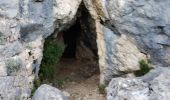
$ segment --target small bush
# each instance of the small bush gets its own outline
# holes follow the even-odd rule
[[[106,85],[99,85],[98,88],[100,94],[105,94],[105,91]]]
[[[151,68],[149,65],[149,62],[146,60],[141,60],[140,62],[139,60],[140,70],[136,71],[134,74],[137,76],[142,76],[149,72]]]
[[[57,72],[56,65],[59,61],[64,51],[65,47],[64,45],[57,43],[57,42],[54,38],[50,37],[51,38],[47,38],[44,45],[43,57],[42,62],[40,68],[39,76],[41,81],[46,80],[50,81],[51,80],[54,78],[54,74],[56,70]]]
[[[33,96],[33,95],[37,89],[41,84],[40,80],[38,79],[36,80],[34,80],[33,88],[31,92],[31,96]]]

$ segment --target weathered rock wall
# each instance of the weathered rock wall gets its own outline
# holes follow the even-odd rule
[[[151,59],[152,64],[162,66],[169,66],[170,64],[170,18],[170,1],[168,0],[83,0],[83,1],[91,16],[94,21],[96,36],[96,40],[98,51],[99,62],[100,72],[100,83],[104,84],[110,81],[113,77],[118,76],[124,75],[139,70],[139,61],[143,59]],[[41,63],[44,39],[50,35],[55,31],[57,33],[65,29],[69,28],[69,26],[73,24],[76,19],[76,14],[80,4],[82,0],[42,0],[38,1],[32,0],[1,0],[0,5],[0,75],[0,89],[1,99],[13,100],[17,98],[26,98],[30,96],[32,84],[34,77],[38,75],[39,67],[40,63]]]
[[[36,2],[33,0],[1,0],[0,3],[0,73],[0,89],[1,87],[0,94],[0,99],[7,100],[21,99],[25,99],[30,96],[31,92],[32,84],[34,77],[37,76],[42,57],[43,45],[45,37],[46,37],[53,33],[55,29],[59,31],[69,26],[72,22],[75,16],[81,0],[44,0],[41,2]]]
[[[139,64],[138,64],[141,59],[151,59],[152,64],[156,65],[165,66],[169,66],[170,61],[169,48],[170,50],[169,41],[169,21],[170,23],[169,16],[170,16],[168,12],[170,11],[169,5],[170,1],[166,0],[162,1],[156,0],[84,0],[84,1],[92,16],[97,19],[96,23],[98,34],[97,42],[99,51],[98,50],[99,58],[99,63],[101,71],[101,80],[110,80],[114,75],[119,76],[123,74],[129,73],[139,69]]]
[[[113,78],[106,90],[107,90],[107,100],[126,100],[124,99],[131,100],[169,100],[170,96],[169,95],[170,88],[168,84],[170,84],[170,78],[168,77],[170,73],[170,69],[168,68],[161,68],[161,67],[153,70],[149,73],[142,77],[136,78]]]

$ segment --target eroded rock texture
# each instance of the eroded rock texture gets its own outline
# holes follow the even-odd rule
[[[61,91],[54,87],[44,84],[40,86],[36,91],[32,99],[33,100],[67,100],[69,99],[65,96],[64,95]]]
[[[38,2],[33,0],[1,0],[0,3],[0,73],[0,88],[1,86],[0,93],[0,99],[5,100],[11,100],[26,99],[30,96],[31,92],[32,84],[34,77],[37,76],[42,57],[42,52],[43,48],[44,38],[52,34],[54,30],[59,31],[66,27],[68,27],[72,22],[74,18],[78,8],[81,0],[45,0],[38,0]]]
[[[169,90],[170,92],[170,85],[169,87],[170,81],[169,75],[170,73],[170,69],[168,68],[157,68],[153,70],[149,72],[151,73],[145,75],[145,76],[138,78],[126,78],[128,79],[122,78],[116,78],[112,79],[112,80],[107,88],[107,100],[168,100],[170,97]]]
[[[170,61],[169,48],[170,50],[169,41],[169,36],[168,34],[170,21],[168,12],[170,11],[170,6],[169,8],[170,1],[166,0],[165,1],[153,0],[84,0],[92,15],[97,19],[97,16],[100,20],[100,23],[98,20],[97,25],[98,36],[97,41],[99,52],[98,50],[99,58],[99,63],[101,71],[101,84],[105,80],[110,80],[113,76],[117,75],[119,76],[123,73],[127,73],[132,72],[140,68],[138,64],[139,60],[147,58],[152,60],[152,64],[163,66],[169,66]]]
[[[154,64],[158,64],[166,66],[169,65],[170,61],[169,48],[169,37],[168,33],[169,21],[169,16],[168,11],[169,13],[170,7],[168,6],[170,3],[170,1],[166,0],[165,1],[153,0],[107,0],[106,3],[107,10],[109,15],[109,22],[117,29],[119,33],[124,34],[128,35],[127,36],[135,38],[135,42],[137,43],[137,47],[142,51],[146,53],[150,54],[152,60]]]
[[[0,88],[0,98],[5,100],[26,99],[30,96],[33,79],[38,76],[39,67],[42,58],[43,44],[46,37],[50,36],[53,32],[57,33],[69,28],[75,21],[78,15],[76,15],[77,11],[81,2],[83,2],[89,13],[91,23],[89,26],[90,32],[85,32],[88,33],[95,32],[96,43],[98,51],[95,46],[91,46],[96,53],[98,57],[98,61],[100,70],[100,83],[103,84],[107,83],[114,77],[124,75],[139,70],[139,61],[143,59],[151,59],[152,64],[162,66],[170,66],[170,18],[170,1],[168,0],[82,0],[84,1],[78,0],[1,0],[0,3]],[[142,89],[147,90],[144,92],[151,92],[148,89],[147,83],[142,83],[141,80],[134,80],[135,84],[141,84]],[[168,98],[163,98],[164,100],[168,100],[169,96],[165,95]],[[93,44],[94,40],[92,42],[84,40]],[[120,80],[126,81],[126,79],[122,79]],[[160,98],[156,96],[154,97],[160,99]]]

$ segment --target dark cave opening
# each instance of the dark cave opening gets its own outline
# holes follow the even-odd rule
[[[63,37],[62,35],[64,43],[66,46],[65,50],[62,57],[67,58],[75,58],[76,54],[76,48],[79,34],[81,33],[81,27],[79,22],[77,19],[77,22],[71,27],[67,30],[65,31],[63,31]]]
[[[91,16],[85,6],[82,4],[78,10],[77,15],[77,17],[75,23],[68,29],[61,32],[58,35],[59,39],[61,36],[63,39],[63,41],[66,46],[66,47],[62,56],[60,60],[58,65],[59,69],[59,72],[57,76],[58,76],[61,78],[66,77],[70,77],[71,79],[72,80],[77,81],[85,79],[90,77],[96,74],[99,74],[98,56],[98,52],[96,40],[97,36],[96,30],[95,21]]]
[[[92,77],[93,76],[99,76],[98,52],[98,50],[96,40],[97,36],[96,29],[95,19],[93,19],[84,5],[82,4],[78,10],[77,12],[75,21],[72,26],[71,26],[60,32],[56,34],[54,34],[50,37],[48,37],[45,41],[42,61],[39,75],[42,82],[43,83],[51,83],[56,87],[60,88],[65,82],[68,79],[74,82],[80,82]]]
[[[85,4],[81,4],[80,8],[79,8],[77,13],[76,15],[77,17],[75,22],[70,28],[65,30],[58,34],[58,35],[59,38],[63,38],[63,41],[66,46],[65,50],[62,57],[65,58],[76,58],[79,52],[78,51],[79,47],[83,45],[83,48],[88,48],[93,55],[96,60],[98,60],[98,50],[96,41],[97,35],[96,31],[95,20],[92,18],[87,9],[84,5]],[[81,51],[84,52],[86,51]]]
[[[68,27],[63,31],[58,32],[58,28],[52,35],[45,39],[43,53],[43,57],[41,62],[40,69],[38,74],[39,78],[34,81],[34,88],[32,92],[33,92],[42,84],[49,84],[60,89],[69,93],[70,95],[71,100],[74,100],[80,97],[73,97],[77,94],[81,96],[90,93],[89,97],[90,96],[92,96],[91,93],[94,92],[95,96],[98,96],[100,90],[98,91],[95,89],[101,89],[97,86],[99,86],[99,79],[100,73],[98,61],[99,61],[98,52],[97,42],[96,21],[97,20],[93,19],[89,12],[84,5],[85,4],[81,4],[77,12],[76,17],[72,26]],[[28,54],[31,55],[31,53]],[[62,29],[64,28],[63,26]],[[81,91],[84,90],[86,91]]]

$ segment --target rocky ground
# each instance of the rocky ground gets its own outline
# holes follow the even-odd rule
[[[70,100],[105,100],[105,96],[104,95],[99,93],[98,87],[99,77],[98,75],[95,75],[85,80],[83,80],[80,82],[71,82],[67,83],[63,89],[61,90],[68,92],[70,95]]]

